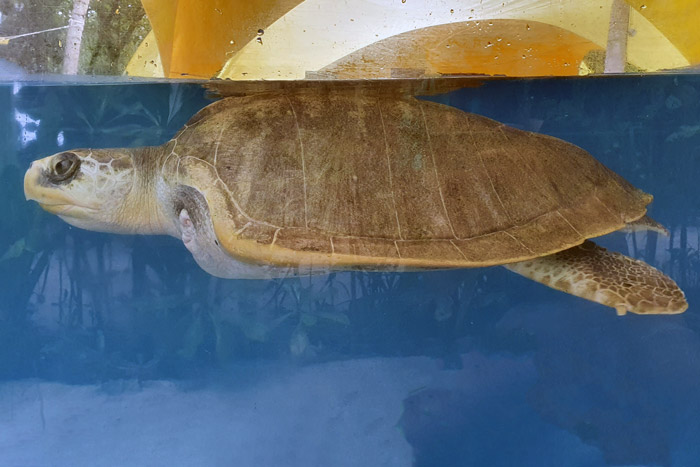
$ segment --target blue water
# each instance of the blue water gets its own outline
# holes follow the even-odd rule
[[[578,79],[498,80],[429,99],[574,142],[655,198],[649,213],[671,230],[671,236],[615,233],[599,240],[603,245],[649,262],[673,277],[686,293],[691,308],[682,316],[616,316],[614,310],[548,289],[499,268],[395,274],[351,272],[273,281],[216,280],[199,269],[179,240],[165,237],[118,236],[76,230],[23,199],[22,178],[29,161],[73,147],[110,147],[158,145],[170,138],[196,111],[210,102],[197,85],[153,84],[55,86],[7,84],[0,87],[0,191],[4,216],[0,216],[0,465],[336,465],[499,466],[700,465],[700,229],[700,76],[692,75]]]

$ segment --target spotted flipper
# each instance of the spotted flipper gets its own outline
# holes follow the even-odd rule
[[[682,313],[688,306],[683,293],[673,280],[648,264],[605,249],[590,241],[585,241],[583,244],[548,256],[506,265],[510,270],[555,289],[615,308],[619,315],[624,315],[627,311],[639,314],[671,314]]]

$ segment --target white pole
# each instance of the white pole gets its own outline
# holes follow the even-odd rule
[[[624,73],[626,61],[627,43],[629,23],[630,6],[623,0],[613,0],[612,4],[608,34],[604,73]]]
[[[64,58],[63,62],[62,73],[68,75],[74,75],[78,73],[81,44],[85,21],[86,16],[90,0],[74,0],[73,7],[70,17],[66,40]]]

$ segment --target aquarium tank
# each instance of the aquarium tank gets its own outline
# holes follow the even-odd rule
[[[0,2],[0,185],[3,213],[0,220],[0,466],[700,466],[700,138],[700,9],[693,0],[507,1],[477,0],[254,0],[17,0]]]

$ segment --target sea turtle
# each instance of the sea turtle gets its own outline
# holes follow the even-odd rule
[[[24,179],[25,196],[74,226],[92,230],[119,233],[167,234],[180,238],[202,268],[215,276],[231,278],[272,277],[297,272],[353,269],[374,270],[407,270],[502,265],[515,272],[556,289],[615,308],[618,313],[681,313],[688,307],[684,295],[673,280],[647,264],[597,246],[588,239],[626,228],[664,230],[645,213],[652,196],[639,190],[576,146],[552,137],[511,128],[490,119],[436,103],[405,96],[366,92],[294,92],[285,90],[221,99],[198,112],[171,140],[158,147],[70,150],[33,162]]]

